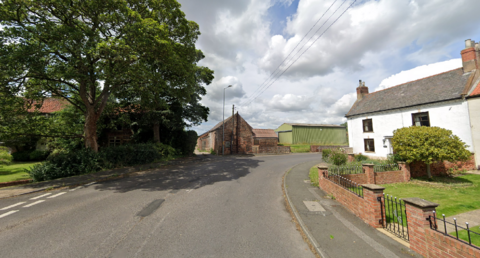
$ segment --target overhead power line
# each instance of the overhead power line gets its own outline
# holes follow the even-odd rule
[[[319,35],[307,48],[307,49],[300,54],[290,65],[277,76],[276,77],[271,83],[267,83],[259,93],[255,96],[252,94],[251,100],[246,99],[248,100],[242,104],[240,105],[247,105],[254,101],[256,99],[264,92],[270,87],[294,64],[298,61],[301,56],[313,46],[315,42],[323,36],[330,28],[332,26],[343,16],[345,12],[353,6],[357,0],[355,0],[326,28],[324,32]],[[327,20],[324,24],[336,13],[336,11],[340,9],[343,4],[346,0],[337,8],[337,9]],[[296,53],[298,54],[303,48],[303,47]],[[319,31],[321,27],[315,32],[314,36],[318,30]],[[308,44],[308,40],[307,42],[304,46]],[[260,86],[256,91],[261,88]],[[309,39],[310,40],[313,36]]]

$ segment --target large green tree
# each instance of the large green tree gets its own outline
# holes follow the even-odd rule
[[[437,127],[415,126],[411,126],[398,129],[394,131],[394,135],[392,140],[392,144],[395,151],[398,154],[409,163],[416,161],[423,161],[427,166],[427,173],[429,178],[432,177],[430,169],[430,165],[435,162],[444,160],[452,162],[468,160],[471,156],[471,154],[467,149],[468,146],[457,136],[452,134],[452,131],[442,128]]]
[[[176,0],[5,0],[0,3],[0,19],[3,29],[0,33],[0,84],[4,91],[11,95],[23,95],[29,98],[42,98],[54,95],[63,98],[85,115],[84,135],[86,147],[97,151],[97,122],[111,96],[121,96],[127,93],[138,94],[148,89],[168,93],[181,103],[188,103],[196,91],[197,82],[195,76],[197,70],[198,52],[194,47],[199,34],[199,29],[197,23],[187,20]]]

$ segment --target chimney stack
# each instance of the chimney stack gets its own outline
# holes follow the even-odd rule
[[[465,40],[465,49],[461,51],[462,60],[464,73],[470,72],[476,69],[478,69],[478,62],[480,58],[480,49],[479,44],[474,41],[470,39]]]
[[[359,85],[356,89],[357,93],[357,101],[358,101],[362,100],[365,95],[369,94],[369,92],[368,87],[365,86],[365,82],[362,82],[362,80],[359,80]]]

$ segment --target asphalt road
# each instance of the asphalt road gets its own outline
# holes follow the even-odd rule
[[[297,164],[316,160],[320,161],[320,154],[290,154],[292,155],[214,158],[199,163],[158,170],[140,175],[73,189],[44,192],[0,200],[0,257],[314,257],[307,245],[302,239],[285,207],[283,194],[281,189],[282,177],[287,170]]]

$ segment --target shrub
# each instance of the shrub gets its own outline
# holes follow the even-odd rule
[[[160,143],[156,143],[155,146],[156,149],[159,154],[163,157],[167,158],[171,158],[176,155],[177,155],[177,151],[171,146],[166,144]]]
[[[354,158],[355,162],[360,162],[364,161],[368,159],[368,157],[361,154],[357,154],[359,155],[355,155]]]
[[[211,149],[210,152],[210,154],[215,155],[216,155],[216,153],[214,149]]]
[[[42,161],[46,160],[49,154],[49,152],[47,151],[43,151],[35,150],[30,153],[29,157],[31,161]]]
[[[346,164],[347,160],[347,155],[341,152],[333,152],[330,158],[331,161],[334,165],[338,165],[337,166]]]
[[[13,160],[18,162],[25,161],[30,161],[30,155],[31,151],[18,151],[20,152],[16,152],[12,153],[13,159]]]
[[[402,161],[406,161],[398,154],[389,154],[387,157],[387,159],[390,164],[397,163]]]
[[[148,144],[130,144],[113,147],[108,147],[101,150],[99,154],[102,160],[102,164],[104,168],[113,168],[117,167],[128,166],[150,163],[161,158],[162,154],[158,150],[156,145],[150,143]]]
[[[4,147],[0,147],[0,166],[3,165],[8,165],[12,162],[13,158],[11,154],[9,154],[8,150]]]
[[[322,157],[325,162],[329,162],[329,159],[332,154],[333,151],[330,149],[325,149],[323,150],[322,151]]]

